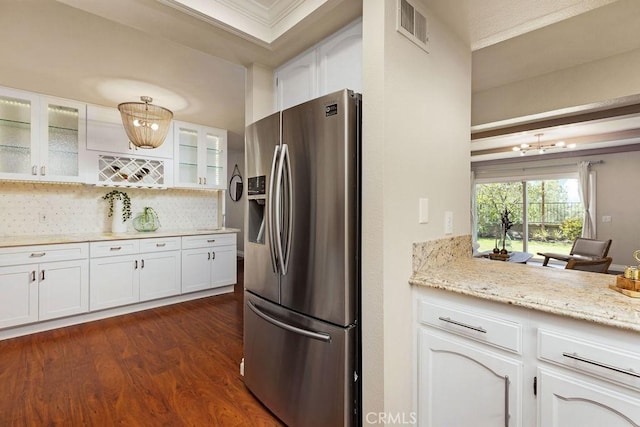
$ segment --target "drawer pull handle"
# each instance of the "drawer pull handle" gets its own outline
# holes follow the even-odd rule
[[[46,252],[41,252],[39,253],[31,253],[30,257],[33,258],[37,258],[45,256]]]
[[[42,270],[41,273],[41,279],[42,281],[45,280],[45,270]]]
[[[110,251],[115,251],[120,250],[123,248],[120,246],[116,247],[112,247],[111,246]]]
[[[166,245],[166,243],[156,243],[156,247],[165,247]]]
[[[449,317],[438,317],[439,320],[459,326],[483,333],[487,333],[487,330],[486,330],[480,326],[474,326],[470,325],[450,319]]]
[[[138,269],[138,260],[135,260],[134,265],[134,269]]]
[[[144,259],[142,259],[141,262],[141,269],[145,268],[144,267]]]
[[[206,241],[209,243],[213,243],[217,240],[213,239],[210,239]]]
[[[32,272],[31,276],[31,281],[34,282],[36,281],[36,274],[35,270],[33,271]]]
[[[640,378],[640,373],[635,372],[632,370],[623,369],[586,358],[582,357],[575,353],[570,353],[564,352],[561,354],[565,357],[569,358],[586,363],[590,364],[617,372],[622,373],[638,378]]]

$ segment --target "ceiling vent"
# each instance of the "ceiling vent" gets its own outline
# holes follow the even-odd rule
[[[398,0],[397,15],[397,31],[402,34],[428,53],[428,45],[429,39],[427,33],[427,23],[426,16],[423,12],[418,10],[413,3],[407,0]]]

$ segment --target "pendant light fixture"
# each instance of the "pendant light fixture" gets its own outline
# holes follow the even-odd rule
[[[132,102],[122,103],[118,105],[122,120],[126,133],[132,144],[141,148],[150,149],[159,147],[165,140],[173,115],[171,111],[165,108],[150,103],[154,100],[147,96],[141,96],[141,102]]]
[[[533,144],[528,144],[524,143],[518,146],[513,147],[512,150],[519,153],[523,156],[529,151],[535,151],[539,154],[545,154],[549,149],[568,148],[572,149],[576,147],[576,144],[567,144],[563,141],[559,141],[554,143],[544,144],[540,142],[540,138],[545,134],[539,132],[538,134],[533,135],[537,137],[537,143]]]

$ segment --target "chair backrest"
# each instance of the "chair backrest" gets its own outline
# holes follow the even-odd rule
[[[578,237],[574,242],[570,254],[574,255],[588,256],[598,258],[605,258],[608,254],[612,241],[611,239],[607,240],[597,240]]]
[[[612,257],[605,257],[605,258],[594,260],[581,260],[571,259],[566,263],[565,269],[570,269],[574,270],[587,271],[601,273],[608,273],[608,269],[612,261]]]

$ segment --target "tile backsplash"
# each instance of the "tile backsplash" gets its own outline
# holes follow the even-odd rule
[[[108,203],[101,198],[113,188],[77,185],[13,182],[0,182],[0,236],[42,235],[110,232],[112,218],[108,217]],[[168,230],[201,228],[218,226],[218,193],[214,191],[182,190],[171,189],[161,190],[118,188],[127,193],[131,200],[133,218],[146,206],[150,206],[157,212],[162,228]],[[128,225],[130,231],[134,231],[130,219]]]

